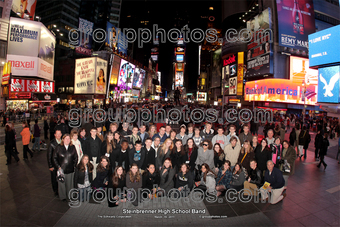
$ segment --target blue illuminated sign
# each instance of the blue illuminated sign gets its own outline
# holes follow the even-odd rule
[[[339,43],[340,37],[340,25],[338,25],[321,31],[308,36],[309,40],[309,57],[310,67],[325,65],[335,63],[340,63],[340,47]]]
[[[317,100],[318,102],[335,103],[340,103],[340,91],[339,93],[340,85],[340,66],[332,66],[334,67],[319,68],[318,85],[318,95]]]

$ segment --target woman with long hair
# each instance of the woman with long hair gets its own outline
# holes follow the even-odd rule
[[[254,135],[251,142],[251,146],[253,149],[254,152],[259,144],[258,140],[258,136],[256,135]]]
[[[251,146],[249,141],[247,139],[244,143],[243,147],[242,147],[238,158],[238,162],[241,163],[244,168],[248,171],[250,171],[250,161],[253,159],[255,159],[255,153],[253,152],[253,148]]]
[[[157,169],[161,169],[165,159],[170,157],[171,152],[174,147],[174,145],[171,139],[169,138],[167,138],[158,150],[157,153],[156,163],[156,167]]]
[[[93,181],[92,183],[92,187],[94,190],[99,189],[104,189],[108,184],[108,178],[110,170],[110,163],[108,157],[104,156],[100,156],[100,161],[97,167],[97,172],[96,177]]]
[[[68,198],[70,190],[74,187],[74,170],[77,165],[78,161],[78,155],[75,146],[73,145],[69,134],[65,134],[62,138],[61,142],[55,149],[53,156],[54,165],[57,170],[59,174],[60,179],[58,183],[58,193],[60,200],[65,200],[71,198]]]
[[[215,178],[216,178],[216,174],[211,170],[208,164],[204,163],[203,163],[201,167],[202,174],[201,179],[201,181],[195,182],[195,186],[200,189],[206,191],[206,190],[211,193],[212,192],[215,190],[216,183]]]
[[[152,199],[155,197],[158,187],[154,189],[154,185],[160,185],[160,177],[159,173],[156,169],[155,165],[153,164],[148,164],[148,165],[145,172],[143,173],[142,180],[143,180],[142,184],[142,188],[144,188],[150,190],[151,194],[148,195],[148,197]]]
[[[182,191],[186,186],[191,192],[191,190],[193,187],[194,182],[193,175],[190,171],[189,166],[186,164],[184,163],[180,165],[180,170],[176,177],[175,186],[179,191]]]
[[[72,129],[70,136],[71,135],[72,144],[75,146],[78,156],[78,163],[76,164],[79,164],[81,160],[84,153],[83,152],[82,146],[80,141],[78,139],[78,130],[76,129]]]
[[[106,138],[103,142],[101,148],[101,155],[108,157],[110,161],[110,164],[113,171],[115,168],[115,158],[111,156],[113,156],[113,152],[116,148],[116,147],[114,139],[113,133],[109,131],[107,134]]]
[[[139,190],[138,189],[142,188],[142,177],[139,170],[138,165],[135,163],[134,162],[131,166],[130,170],[127,175],[126,180],[126,185],[128,189],[133,189],[135,192],[137,196],[132,202],[133,205],[137,206],[140,198],[137,194]],[[128,193],[128,199],[132,200],[131,199],[132,194]]]
[[[148,133],[150,138],[154,138],[152,137],[157,133],[157,129],[155,125],[151,125],[149,128],[149,129]]]
[[[267,168],[267,161],[272,159],[271,151],[269,147],[268,148],[268,143],[266,139],[264,137],[261,141],[261,144],[258,146],[257,147],[255,151],[255,158],[258,164],[258,168],[262,171],[262,176],[264,176],[264,172]]]
[[[123,202],[126,201],[125,196],[127,196],[123,193],[123,189],[126,185],[126,176],[125,171],[122,166],[116,166],[111,177],[109,177],[108,190],[108,197],[107,195],[108,201],[108,206],[110,207],[114,207],[118,206],[119,202]]]
[[[233,169],[232,180],[230,184],[230,188],[235,189],[238,191],[240,191],[244,186],[243,187],[244,182],[246,179],[246,175],[244,171],[241,163],[237,163]]]
[[[122,141],[123,141],[121,134],[117,131],[116,131],[114,132],[113,133],[114,138],[114,142],[116,146],[116,147],[120,149]]]
[[[287,187],[288,183],[288,177],[294,174],[295,170],[295,161],[297,157],[297,155],[293,146],[291,146],[287,140],[284,140],[283,142],[282,157],[279,159],[283,160],[278,163],[280,163],[279,166],[280,170],[283,172],[283,176],[285,180],[285,187]],[[285,171],[283,167],[286,161],[288,163],[290,167],[290,171],[289,172]]]
[[[223,191],[225,191],[230,187],[230,183],[232,179],[232,172],[230,166],[231,164],[229,160],[225,160],[223,164],[219,169],[216,180],[216,186],[217,196],[219,196],[221,195]]]
[[[223,165],[225,158],[224,150],[221,147],[219,143],[215,143],[214,148],[214,160],[215,168],[221,168]]]
[[[172,150],[170,156],[172,163],[174,170],[175,168],[176,173],[179,171],[180,167],[180,165],[186,162],[187,160],[187,156],[185,153],[184,146],[183,148],[182,142],[181,140],[177,140],[175,144],[175,146]]]
[[[172,163],[170,158],[166,158],[163,163],[162,167],[160,171],[160,175],[161,179],[160,181],[159,190],[161,190],[163,191],[159,194],[162,195],[167,195],[169,191],[173,188],[174,188],[174,183],[173,179],[175,175],[175,171],[172,167]]]
[[[187,155],[187,159],[186,163],[189,165],[190,171],[194,171],[195,167],[195,163],[197,159],[198,152],[198,148],[195,143],[193,139],[191,138],[190,137],[187,141],[187,143],[184,147],[185,152]]]
[[[277,136],[274,141],[274,143],[270,145],[270,147],[272,154],[272,160],[275,166],[275,167],[279,168],[279,164],[278,161],[281,157],[282,151],[282,147],[281,140],[279,136]]]
[[[11,163],[11,157],[13,156],[18,163],[19,160],[17,154],[14,149],[15,145],[15,137],[14,132],[11,127],[10,127],[8,123],[5,126],[5,152],[7,157],[7,161],[6,165],[12,164]]]
[[[30,139],[30,135],[31,135],[29,127],[27,123],[28,122],[23,122],[22,127],[23,125],[23,129],[20,134],[21,134],[22,138],[23,148],[23,156],[24,160],[26,160],[28,159],[27,152],[30,154],[31,158],[33,158],[33,154],[31,150],[29,148]]]
[[[88,193],[90,189],[93,178],[92,171],[93,173],[93,167],[92,163],[89,162],[89,158],[88,155],[83,155],[80,161],[75,169],[74,180],[74,188],[78,188],[79,190],[79,199],[82,203],[84,200],[84,198],[87,198],[86,201],[88,201]]]

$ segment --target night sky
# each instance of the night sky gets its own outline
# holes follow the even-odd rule
[[[216,19],[215,27],[220,29],[221,23],[221,1],[135,1],[123,0],[120,22],[120,28],[133,28],[137,31],[138,28],[149,28],[152,32],[152,25],[157,23],[159,28],[163,28],[167,32],[172,28],[177,28],[180,30],[187,24],[190,29],[199,28],[205,31],[207,28],[208,16],[213,15]],[[166,39],[166,43],[159,45],[159,54],[158,69],[162,74],[162,87],[169,91],[171,90],[173,74],[173,65],[175,44],[172,43]],[[187,83],[188,92],[193,91],[197,89],[198,68],[198,44],[193,42],[185,44],[186,50],[186,68],[184,81]],[[148,60],[151,54],[152,43],[144,44],[144,48],[137,48],[136,42],[135,44],[133,58],[147,66],[148,64]],[[150,21],[147,25],[141,23],[141,21]],[[209,10],[209,7],[214,7],[213,11]],[[207,18],[202,18],[201,16],[205,16]],[[128,47],[132,47],[131,43]]]

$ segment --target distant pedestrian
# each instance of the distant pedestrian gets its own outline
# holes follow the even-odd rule
[[[49,126],[47,121],[47,117],[44,117],[44,139],[47,140],[48,138],[48,134]]]
[[[324,166],[324,170],[326,169],[327,165],[324,161],[324,156],[327,155],[328,145],[329,147],[328,133],[325,133],[323,137],[322,143],[319,155],[320,159],[320,163],[317,166],[319,169],[322,163]]]

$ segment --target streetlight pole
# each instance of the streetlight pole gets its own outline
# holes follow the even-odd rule
[[[305,106],[306,100],[306,96],[305,98],[306,92],[306,84],[304,80],[302,84],[304,90],[303,91],[304,104],[303,109],[303,115],[302,126],[304,126],[305,117],[306,107],[305,108],[306,104]]]

